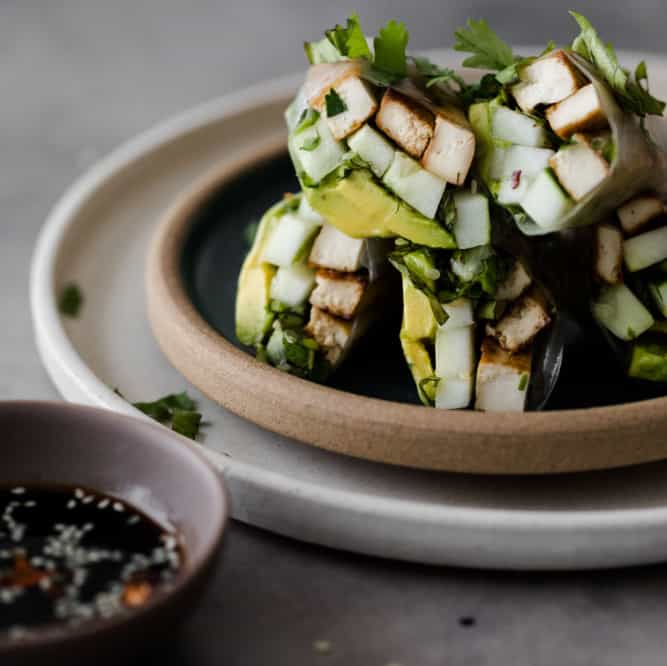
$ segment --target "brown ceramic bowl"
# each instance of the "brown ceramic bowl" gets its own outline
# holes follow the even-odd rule
[[[488,413],[438,410],[395,400],[385,390],[388,400],[321,385],[286,374],[256,360],[234,342],[233,311],[234,291],[244,247],[241,241],[248,207],[256,210],[275,173],[262,165],[279,161],[285,147],[280,142],[237,157],[237,162],[206,175],[179,198],[166,214],[153,240],[147,267],[148,311],[155,337],[170,362],[199,389],[227,409],[267,429],[328,450],[373,461],[422,469],[489,474],[546,474],[612,468],[667,458],[667,397],[611,406],[526,413]],[[200,286],[196,299],[185,275],[190,249],[202,226],[214,229],[210,236],[219,254],[210,253],[198,276],[211,274],[205,294]],[[404,365],[399,349],[392,357],[394,365]],[[390,330],[383,337],[398,336],[398,330]],[[377,375],[369,380],[382,383],[382,377]],[[207,317],[217,308],[222,315]],[[416,393],[408,376],[409,392]]]
[[[118,497],[159,523],[173,525],[182,535],[186,556],[183,570],[171,589],[160,591],[144,606],[107,620],[94,621],[71,630],[47,626],[34,632],[32,637],[17,641],[0,640],[0,665],[25,666],[128,663],[127,659],[150,648],[153,642],[164,638],[172,627],[192,609],[212,571],[228,514],[228,504],[219,478],[187,440],[150,422],[116,415],[109,411],[59,403],[35,402],[0,402],[0,485],[52,483],[83,486]]]

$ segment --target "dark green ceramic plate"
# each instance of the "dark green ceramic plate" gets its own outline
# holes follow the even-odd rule
[[[243,259],[248,249],[244,235],[247,225],[259,220],[264,212],[286,192],[297,192],[298,186],[289,157],[285,154],[246,171],[218,191],[200,212],[185,247],[182,262],[183,279],[190,298],[203,318],[230,342],[242,348],[235,337],[234,310],[236,283]],[[598,331],[590,331],[584,342],[567,350],[560,380],[549,404],[549,409],[563,409],[618,404],[663,396],[662,385],[626,380]],[[355,351],[330,382],[333,387],[356,394],[407,403],[418,404],[415,388],[403,358],[398,338],[400,320],[377,327]]]

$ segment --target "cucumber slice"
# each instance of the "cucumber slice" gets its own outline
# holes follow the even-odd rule
[[[307,58],[312,65],[323,63],[333,63],[345,59],[327,37],[318,41],[310,42],[305,42],[304,47]]]
[[[496,197],[499,203],[506,205],[516,205],[521,203],[534,179],[521,173],[514,177],[504,179],[499,183]]]
[[[396,151],[391,165],[383,177],[384,184],[403,200],[427,218],[434,219],[446,187],[446,182],[422,168],[417,162],[403,153]]]
[[[305,196],[301,196],[301,198],[297,212],[297,215],[302,219],[317,225],[323,225],[325,221],[323,217],[310,206],[308,200]]]
[[[488,203],[485,195],[463,191],[454,194],[454,201],[456,209],[456,220],[454,226],[454,233],[458,248],[467,249],[489,244],[491,237],[491,228]]]
[[[547,147],[549,143],[547,132],[541,124],[529,116],[499,105],[493,112],[492,121],[492,133],[494,138],[506,141],[523,146],[534,147]]]
[[[443,379],[452,378],[464,378],[474,375],[475,368],[474,326],[452,327],[443,326],[437,330],[435,342],[435,375]]]
[[[378,178],[382,178],[390,166],[394,157],[395,150],[389,141],[376,130],[366,124],[360,129],[347,139],[349,148],[356,153],[365,161],[369,164],[371,170]]]
[[[549,170],[543,170],[535,179],[521,201],[524,211],[542,228],[555,231],[559,229],[559,223],[573,206],[572,200],[567,196]]]
[[[289,266],[307,255],[315,235],[319,229],[319,225],[308,221],[292,213],[287,213],[282,217],[269,238],[263,253],[263,261],[276,266]]]
[[[273,331],[266,346],[266,355],[271,365],[278,366],[286,362],[286,358],[284,342],[284,332],[280,327],[276,327]]]
[[[651,314],[641,302],[625,284],[603,287],[597,299],[593,302],[592,307],[593,314],[597,320],[618,338],[628,341],[637,338],[654,324],[654,319]]]
[[[289,149],[294,161],[299,177],[303,178],[304,173],[313,184],[319,183],[327,175],[335,169],[343,162],[345,151],[343,144],[334,138],[323,115],[315,124],[300,131],[292,132],[288,140]]]
[[[435,396],[435,407],[441,409],[464,409],[468,407],[471,401],[474,387],[474,377],[471,376],[467,377],[458,377],[441,379],[438,383]]]
[[[448,320],[440,327],[448,330],[458,328],[473,326],[475,322],[473,311],[472,300],[465,298],[460,298],[442,306],[448,316]]]
[[[660,262],[667,258],[667,226],[638,235],[629,239],[624,242],[624,258],[626,266],[632,272],[638,271]]]
[[[667,278],[666,280],[650,282],[648,286],[651,294],[658,309],[664,317],[667,317]]]
[[[632,377],[652,381],[667,382],[667,343],[664,338],[653,335],[649,335],[635,342],[633,346],[628,374]]]
[[[455,253],[450,260],[450,265],[452,272],[464,282],[470,282],[479,274],[483,267],[483,262],[493,254],[491,247],[487,245],[474,248],[465,252]]]
[[[315,272],[307,266],[303,264],[297,264],[287,267],[283,267],[279,268],[271,283],[270,294],[272,300],[276,300],[290,307],[296,307],[303,304],[308,298],[315,284]]]
[[[549,161],[555,152],[549,149],[514,145],[506,148],[502,147],[494,147],[489,166],[489,178],[502,180],[511,177],[515,172],[520,171],[522,176],[536,176],[549,166]]]

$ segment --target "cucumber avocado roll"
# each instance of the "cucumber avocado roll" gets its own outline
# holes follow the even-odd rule
[[[325,222],[309,205],[304,197],[297,195],[287,197],[267,211],[260,222],[251,248],[245,260],[239,277],[236,304],[236,332],[240,343],[255,348],[258,358],[278,368],[299,376],[322,382],[341,363],[349,351],[374,321],[379,310],[375,301],[381,297],[386,281],[386,245],[383,241],[350,238]]]
[[[667,157],[650,138],[644,124],[647,114],[662,115],[665,104],[649,95],[645,62],[632,75],[621,67],[612,47],[603,43],[594,28],[584,16],[571,12],[582,31],[568,48],[556,48],[552,43],[538,56],[524,58],[517,56],[483,23],[472,22],[457,33],[457,49],[474,53],[462,64],[496,70],[481,92],[468,108],[468,116],[478,143],[475,171],[498,202],[509,210],[520,229],[527,235],[540,235],[604,221],[623,203],[646,190],[655,190],[664,195],[667,172]]]

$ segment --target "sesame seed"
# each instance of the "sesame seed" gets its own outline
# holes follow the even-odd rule
[[[25,494],[27,488],[23,487],[16,487],[11,490],[11,494],[20,495]]]
[[[332,645],[330,641],[321,639],[313,641],[313,649],[317,654],[324,655],[329,655],[332,651]]]

